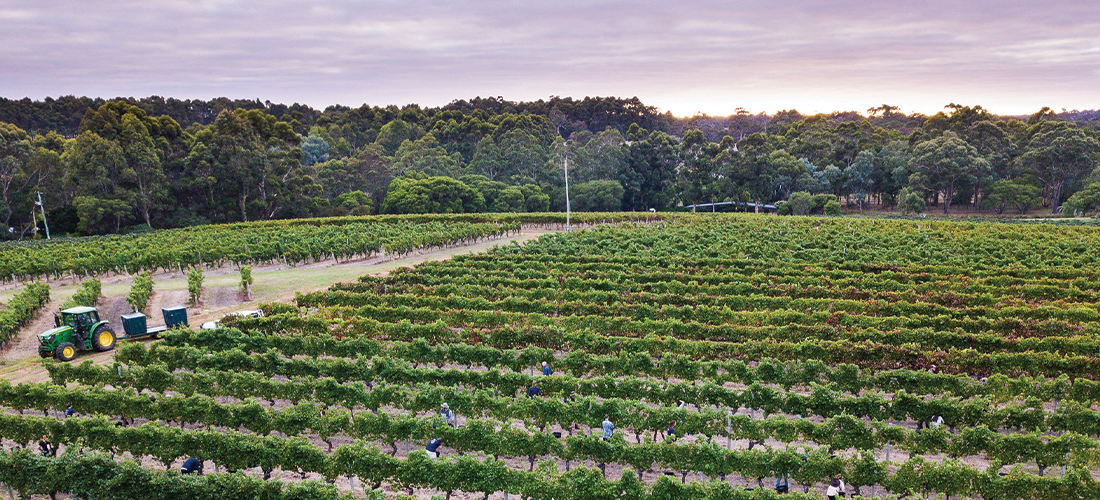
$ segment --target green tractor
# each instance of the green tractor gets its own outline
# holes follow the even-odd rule
[[[92,307],[76,307],[64,310],[55,316],[55,328],[39,334],[39,355],[44,358],[54,357],[62,361],[72,361],[79,351],[107,351],[113,349],[119,340],[128,339],[137,339],[145,337],[158,338],[161,333],[173,328],[188,326],[187,309],[181,305],[161,308],[165,325],[148,327],[145,314],[138,312],[121,316],[124,333],[118,336],[111,327],[109,321],[101,321],[97,309]]]
[[[39,355],[44,358],[53,357],[63,361],[69,361],[75,358],[78,350],[108,351],[114,348],[117,341],[117,337],[109,322],[100,320],[97,309],[92,307],[75,307],[61,311],[59,315],[55,315],[55,328],[49,330],[38,335],[40,344]]]

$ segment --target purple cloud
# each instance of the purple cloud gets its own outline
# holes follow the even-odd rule
[[[934,112],[949,102],[980,104],[1000,113],[1029,113],[1042,106],[1096,109],[1100,62],[1100,9],[1080,1],[933,1],[917,4],[883,1],[781,2],[532,2],[518,1],[338,2],[237,1],[73,2],[9,0],[0,6],[0,95],[10,98],[75,95],[257,98],[314,105],[403,104],[441,105],[453,99],[497,95],[514,100],[593,95],[639,96],[643,101],[681,115],[694,113],[727,114],[740,105],[754,111],[797,108],[805,112],[866,108],[886,102],[910,111]]]

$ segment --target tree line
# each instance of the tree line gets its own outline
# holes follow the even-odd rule
[[[916,212],[938,205],[946,214],[959,205],[998,212],[1045,207],[1090,211],[1100,206],[1100,113],[1088,111],[1056,112],[1046,108],[1028,117],[1000,117],[979,106],[950,105],[936,115],[902,114],[896,106],[882,105],[862,113],[844,112],[806,116],[792,110],[765,115],[740,110],[729,117],[674,117],[633,98],[555,98],[517,103],[495,97],[459,100],[438,108],[380,106],[314,108],[248,100],[96,99],[68,97],[40,101],[0,99],[0,211],[8,238],[28,238],[48,222],[57,234],[98,234],[237,221],[376,213],[565,211],[567,168],[571,209],[579,211],[666,210],[722,201],[773,203],[789,213],[809,213],[836,199],[859,211],[870,206]]]

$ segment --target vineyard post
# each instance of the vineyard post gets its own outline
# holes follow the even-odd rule
[[[727,434],[727,449],[732,449],[731,439],[731,433],[732,435],[731,427],[731,417],[733,413],[732,408],[727,408],[727,424],[726,428]]]

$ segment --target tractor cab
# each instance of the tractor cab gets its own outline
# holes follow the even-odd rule
[[[60,312],[60,316],[55,315],[55,326],[59,327],[63,325],[71,327],[76,335],[82,338],[86,338],[92,326],[100,322],[97,309],[90,307],[74,307]]]

